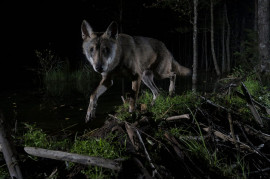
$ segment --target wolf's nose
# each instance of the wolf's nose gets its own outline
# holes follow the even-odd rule
[[[96,69],[98,72],[102,72],[103,70],[102,65],[98,65],[97,64]]]

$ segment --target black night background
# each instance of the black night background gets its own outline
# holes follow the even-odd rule
[[[270,15],[269,0],[66,0],[38,0],[34,1],[2,0],[0,4],[1,29],[0,92],[0,179],[13,178],[60,178],[114,179],[125,178],[163,178],[167,179],[220,178],[230,179],[239,178],[269,178],[270,146]],[[99,93],[109,86],[107,81],[98,87],[103,75],[96,73],[83,53],[82,45],[83,41],[81,27],[83,20],[87,20],[95,32],[104,32],[113,20],[117,23],[119,33],[153,38],[163,42],[176,61],[187,68],[185,76],[176,70],[175,65],[170,65],[172,73],[165,79],[158,79],[153,69],[149,69],[134,75],[126,75],[129,71],[124,63],[114,68],[126,68],[124,77],[115,77],[112,87],[99,97]],[[155,76],[154,80],[148,79],[154,88],[150,88],[145,81],[139,82],[146,76],[147,72]],[[152,48],[159,51],[151,57],[158,57],[163,48]],[[97,115],[90,118],[90,122],[85,121],[90,112]],[[92,103],[98,99],[97,104]],[[138,77],[138,82],[133,81]]]

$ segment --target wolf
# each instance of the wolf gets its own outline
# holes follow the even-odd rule
[[[174,92],[176,75],[185,76],[191,75],[191,70],[181,65],[174,59],[172,55],[166,47],[161,41],[152,38],[137,36],[133,36],[118,33],[117,23],[113,21],[108,27],[105,32],[94,32],[89,23],[85,20],[82,21],[81,28],[82,37],[83,41],[82,46],[83,52],[95,71],[102,75],[102,79],[95,91],[91,94],[88,108],[85,120],[87,122],[91,119],[95,118],[95,112],[97,105],[97,100],[107,89],[113,85],[113,79],[117,76],[130,78],[132,82],[132,91],[129,100],[129,113],[134,111],[141,83],[141,81],[150,89],[153,95],[153,99],[152,103],[153,105],[159,93],[159,91],[154,82],[154,77],[159,79],[170,78],[169,93],[171,96]]]

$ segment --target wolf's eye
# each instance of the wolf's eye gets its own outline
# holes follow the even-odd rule
[[[92,46],[90,49],[90,53],[91,53],[95,50],[94,49]]]
[[[104,54],[109,52],[109,48],[108,47],[104,47],[103,49],[102,47],[102,53],[104,53]]]

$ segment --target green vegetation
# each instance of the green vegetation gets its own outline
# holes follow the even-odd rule
[[[187,108],[188,106],[191,110],[192,109],[196,108],[200,103],[200,99],[198,98],[194,92],[190,91],[182,94],[182,95],[173,97],[167,96],[164,93],[158,96],[153,106],[151,105],[152,99],[152,93],[151,93],[147,91],[139,98],[139,103],[144,104],[146,104],[148,108],[147,111],[152,114],[153,114],[153,119],[157,121],[163,119],[161,118],[166,118],[174,114],[178,115],[185,114],[189,112]]]
[[[72,71],[68,59],[63,60],[58,56],[50,49],[46,49],[42,51],[37,51],[35,52],[38,59],[38,63],[39,65],[36,71],[39,76],[41,81],[44,85],[44,87],[47,93],[52,96],[63,96],[66,92],[75,90],[84,95],[88,96],[92,89],[93,85],[99,81],[99,76],[95,73],[91,67],[88,62],[81,63],[77,69],[73,70]]]
[[[23,137],[23,141],[25,146],[34,147],[44,148],[48,149],[57,150],[66,150],[70,149],[71,142],[67,139],[62,140],[58,141],[47,135],[43,130],[38,128],[34,125],[30,125],[25,123],[25,126],[27,130],[24,134]]]
[[[89,138],[84,140],[84,139],[78,140],[80,139],[76,139],[72,147],[71,152],[75,153],[80,154],[98,157],[102,157],[108,159],[113,159],[122,158],[126,148],[121,146],[122,145],[118,142],[113,140],[115,139],[117,135],[109,134],[105,139],[99,138]],[[111,178],[116,176],[116,174],[114,171],[99,167],[94,167],[90,166],[82,171],[81,171],[87,178],[96,179],[100,179]]]
[[[9,179],[10,178],[8,170],[6,166],[7,165],[1,165],[0,168],[0,179]],[[0,157],[2,156],[1,154]]]
[[[99,138],[95,138],[91,137],[81,138],[85,136],[80,137],[76,137],[74,142],[68,139],[60,140],[55,140],[55,138],[49,136],[44,132],[40,129],[33,125],[25,124],[27,130],[23,136],[24,145],[27,146],[43,148],[55,150],[61,150],[79,154],[92,156],[105,158],[110,159],[125,158],[124,154],[126,149],[125,145],[123,146],[117,141],[115,141],[118,135],[110,133],[105,139]],[[116,172],[104,168],[98,167],[94,167],[90,166],[80,171],[88,178],[100,179],[105,178],[111,178],[116,176]],[[75,163],[69,163],[68,171],[75,167]]]

